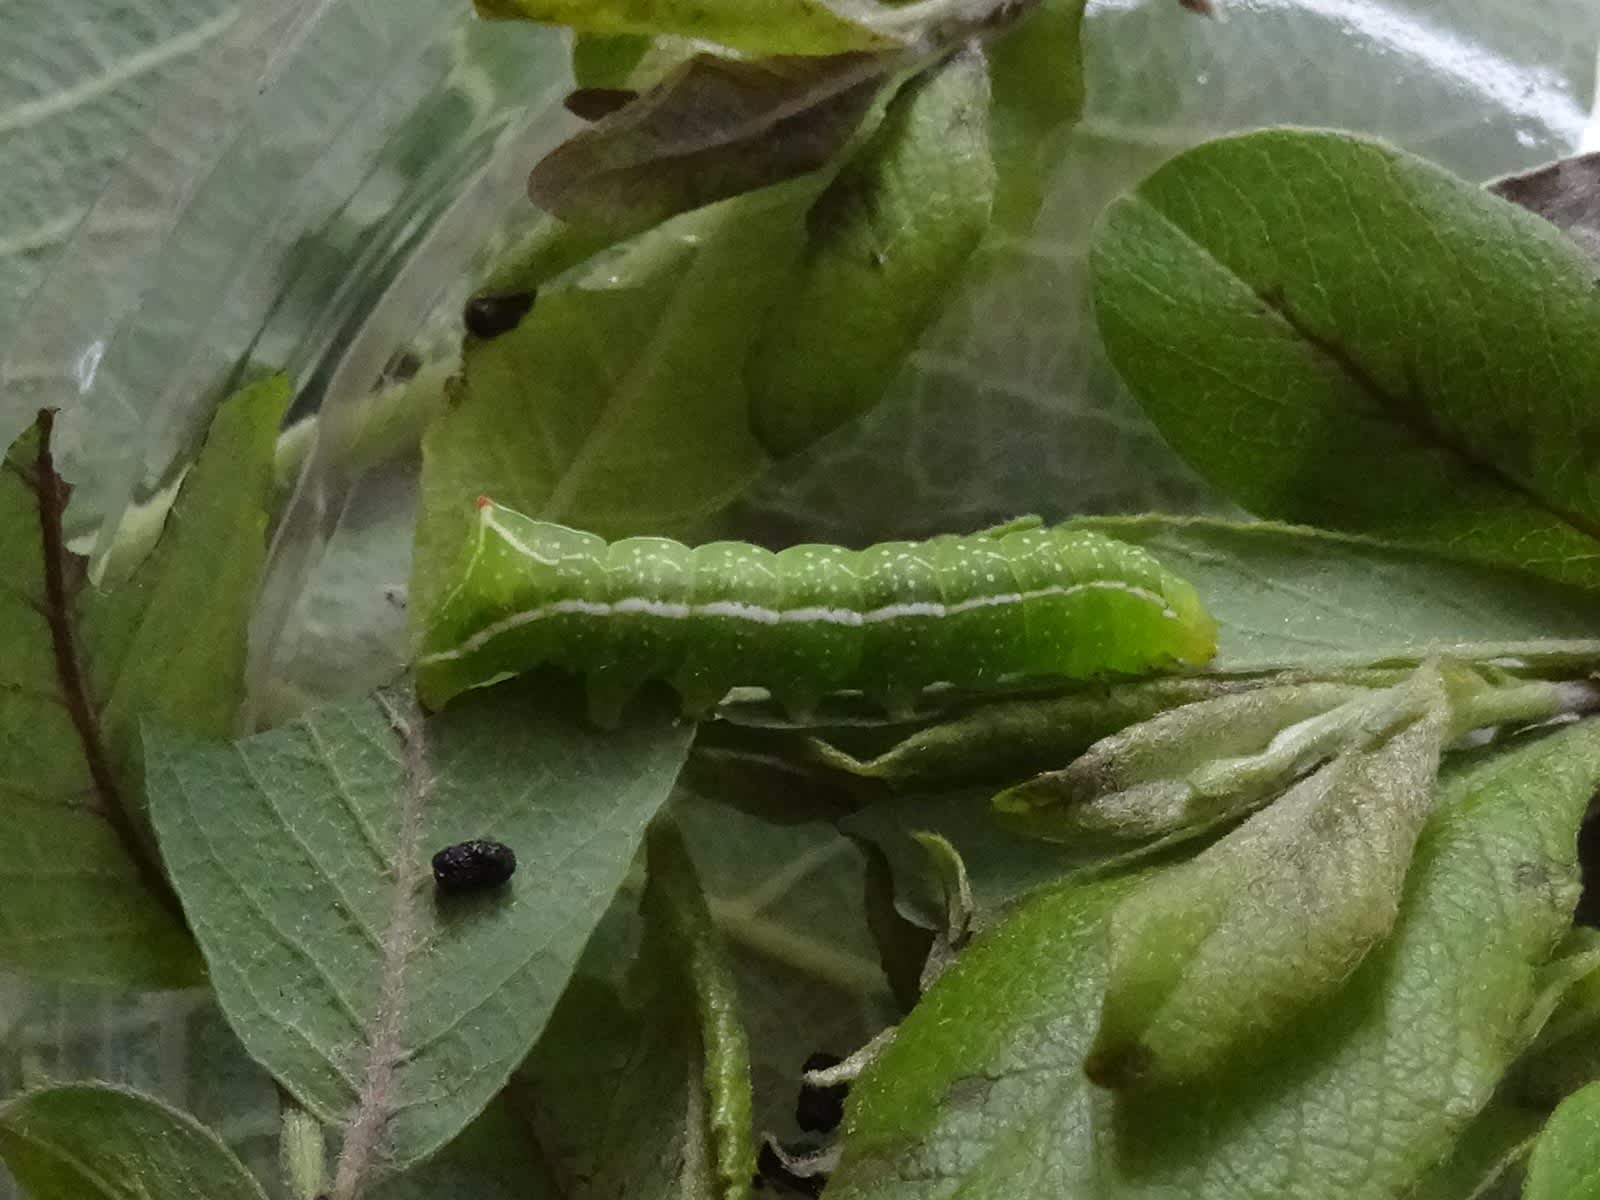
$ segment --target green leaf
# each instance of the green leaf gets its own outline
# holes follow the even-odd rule
[[[148,715],[193,732],[218,735],[232,729],[242,696],[247,624],[264,553],[274,437],[288,393],[281,377],[250,388],[221,408],[152,553],[127,580],[105,593],[86,587],[85,563],[65,547],[62,522],[68,493],[55,468],[48,414],[10,450],[0,474],[0,554],[10,566],[0,602],[0,841],[11,847],[0,957],[12,970],[67,980],[156,987],[194,984],[199,965],[145,823],[137,723]]]
[[[246,633],[264,556],[277,429],[290,394],[287,378],[276,374],[244,390],[218,410],[204,448],[188,476],[153,553],[127,582],[86,610],[83,621],[84,650],[94,664],[109,749],[121,761],[136,758],[141,719],[205,737],[231,734],[243,688]]]
[[[1477,560],[1528,569],[1571,583],[1600,587],[1600,425],[1573,401],[1600,386],[1600,305],[1589,260],[1550,224],[1411,155],[1353,136],[1329,132],[1269,130],[1214,141],[1178,156],[1106,211],[1093,254],[1096,313],[1112,361],[1174,448],[1208,479],[1258,514],[1365,533]]]
[[[1592,657],[1600,646],[1600,615],[1586,593],[1504,571],[1306,528],[1165,517],[1093,518],[1073,524],[1142,546],[1195,586],[1218,623],[1218,653],[1210,669],[1221,672],[1252,672],[1286,667],[1322,669],[1392,660],[1417,662],[1434,655],[1470,660],[1517,657],[1536,662]]]
[[[1084,1068],[1096,1083],[1115,1088],[1196,1083],[1247,1044],[1264,1041],[1344,979],[1393,926],[1416,838],[1427,815],[1450,716],[1439,672],[1425,669],[1409,689],[1404,708],[1362,731],[1366,736],[1195,858],[1161,872],[1115,909],[1109,921],[1109,974],[1099,1025]]]
[[[1557,1108],[1534,1146],[1529,1165],[1524,1200],[1593,1200],[1600,1195],[1600,1082],[1584,1088],[1567,1099]]]
[[[1045,0],[1014,26],[989,42],[987,49],[992,85],[991,139],[998,176],[993,220],[996,227],[1008,233],[1025,233],[1032,225],[1043,200],[1048,169],[1063,154],[1065,138],[1082,114],[1084,93],[1081,35],[1085,0]]]
[[[531,226],[508,246],[497,253],[474,290],[474,295],[499,297],[530,294],[536,299],[538,291],[555,277],[582,267],[589,259],[615,245],[621,239],[612,234],[574,227],[546,214],[537,214]]]
[[[593,927],[604,913],[687,751],[691,728],[662,714],[606,736],[569,717],[570,704],[504,684],[421,726],[383,698],[312,712],[281,728],[227,745],[150,731],[151,804],[162,849],[206,956],[222,1006],[246,1047],[320,1121],[347,1129],[335,1189],[423,1158],[451,1138],[488,1103],[542,1029]],[[509,887],[484,894],[436,895],[427,875],[427,858],[442,847],[480,836],[502,841],[522,863]]]
[[[989,78],[983,53],[970,48],[908,83],[890,102],[882,122],[807,213],[807,242],[796,279],[786,285],[784,302],[772,309],[747,367],[754,426],[765,447],[779,456],[793,453],[874,406],[949,296],[989,224],[997,179],[989,142]]]
[[[894,1040],[853,1086],[846,1112],[843,1161],[828,1185],[833,1200],[899,1200],[954,1196],[1022,1200],[1096,1193],[1090,1127],[1090,1088],[1081,1071],[1082,1055],[1104,981],[1100,950],[1105,917],[1131,886],[1126,879],[1052,887],[1018,908],[1007,920],[975,941],[903,1021]]]
[[[823,54],[892,48],[896,42],[846,17],[825,0],[475,0],[478,13],[489,18],[517,18],[567,26],[583,34],[669,34],[715,42],[742,51],[759,54]]]
[[[1080,1069],[1105,985],[1105,920],[1134,882],[1067,883],[1040,893],[971,945],[901,1026],[897,1038],[851,1093],[843,1164],[829,1187],[832,1200],[912,1200],[959,1195],[965,1200],[1034,1200],[1082,1194],[1117,1200],[1238,1200],[1240,1181],[1274,1200],[1331,1200],[1402,1193],[1440,1160],[1486,1102],[1519,1046],[1539,971],[1569,926],[1576,891],[1575,832],[1600,773],[1600,722],[1589,721],[1495,757],[1481,757],[1447,773],[1438,805],[1420,838],[1394,932],[1334,993],[1201,1084],[1178,1091],[1111,1095],[1091,1088]]]
[[[514,332],[466,347],[459,400],[424,438],[423,493],[409,607],[413,614],[431,613],[474,516],[473,500],[483,494],[524,513],[609,535],[682,533],[724,505],[760,471],[766,458],[749,430],[746,391],[730,364],[743,361],[766,307],[777,300],[801,238],[799,205],[780,187],[679,218],[595,263],[567,287],[543,294]]]
[[[749,1049],[740,1013],[738,988],[682,836],[670,823],[659,822],[650,830],[647,862],[650,874],[643,904],[646,932],[646,968],[658,979],[679,977],[678,991],[691,997],[700,1060],[699,1085],[703,1090],[704,1170],[711,1194],[731,1200],[748,1195],[755,1164],[751,1124],[751,1090]]]
[[[137,1092],[100,1084],[67,1084],[26,1093],[0,1107],[0,1156],[33,1200],[265,1200],[265,1194],[247,1170],[215,1134],[189,1116]]]
[[[895,64],[890,59],[866,54],[738,60],[696,53],[645,94],[566,140],[537,164],[529,177],[529,193],[535,204],[574,227],[619,235],[639,232],[679,214],[821,169],[851,138]]]

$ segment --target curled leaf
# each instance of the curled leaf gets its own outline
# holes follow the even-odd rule
[[[539,207],[580,229],[622,234],[638,232],[678,214],[803,175],[824,166],[845,145],[867,113],[894,60],[870,54],[851,53],[818,58],[777,57],[745,61],[698,53],[668,74],[658,85],[562,143],[535,166],[529,178],[529,195]]]
[[[643,909],[656,960],[648,968],[662,978],[677,978],[691,996],[699,1053],[705,1170],[718,1197],[733,1200],[746,1195],[755,1164],[752,1131],[749,1047],[741,1018],[737,984],[683,838],[675,826],[660,821],[650,829],[648,845],[649,876]]]
[[[1251,807],[1333,753],[1380,691],[1341,684],[1308,683],[1264,688],[1181,706],[1102,739],[1066,768],[1041,774],[994,797],[994,808],[1014,829],[1059,841],[1084,837],[1147,838],[1202,826]]]
[[[808,757],[849,774],[884,782],[898,790],[941,790],[988,782],[1007,782],[1072,761],[1100,739],[1148,719],[1165,710],[1211,698],[1240,685],[1208,678],[1170,678],[1092,687],[1061,697],[1009,700],[985,704],[908,735],[879,753],[861,759],[818,737],[810,740]]]
[[[912,835],[926,853],[943,893],[945,910],[942,928],[935,930],[934,940],[921,974],[920,987],[924,992],[945,971],[972,937],[977,908],[966,866],[959,852],[949,840],[936,833],[923,831]]]
[[[829,1184],[829,1200],[1040,1200],[1044,1197],[1100,1196],[1122,1200],[1239,1200],[1243,1180],[1251,1195],[1297,1200],[1408,1195],[1467,1135],[1520,1050],[1542,966],[1570,929],[1577,877],[1575,832],[1600,776],[1600,722],[1590,721],[1447,771],[1408,872],[1400,915],[1389,937],[1345,979],[1257,1046],[1245,1046],[1210,1079],[1184,1089],[1110,1094],[1090,1086],[1081,1067],[1105,988],[1105,916],[1141,880],[1068,881],[1038,892],[970,946],[901,1025],[894,1041],[851,1090],[843,1162]]]
[[[989,224],[997,178],[989,143],[989,77],[982,52],[969,48],[910,82],[892,100],[880,126],[819,197],[807,216],[807,247],[783,303],[773,308],[745,371],[751,392],[753,426],[764,445],[778,455],[791,454],[876,405],[923,331],[940,311]]]
[[[1084,1068],[1095,1083],[1114,1088],[1191,1082],[1212,1070],[1242,1043],[1262,1040],[1343,980],[1393,926],[1415,841],[1429,810],[1449,715],[1438,672],[1421,671],[1399,713],[1391,709],[1389,728],[1367,726],[1363,738],[1196,858],[1160,873],[1115,909],[1109,921],[1109,975],[1099,1026]]]

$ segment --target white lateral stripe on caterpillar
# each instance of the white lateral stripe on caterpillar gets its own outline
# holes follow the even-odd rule
[[[1093,580],[1069,585],[1055,585],[1034,590],[973,597],[950,605],[929,601],[902,602],[862,612],[847,609],[814,607],[780,610],[733,601],[714,601],[699,605],[654,600],[647,597],[628,597],[612,602],[564,599],[508,616],[482,628],[456,647],[420,656],[418,664],[429,664],[465,658],[501,635],[531,623],[559,615],[580,614],[598,616],[622,614],[647,615],[674,621],[701,616],[725,617],[765,625],[790,624],[821,624],[841,626],[860,626],[910,617],[944,618],[990,606],[1012,605],[1049,597],[1062,597],[1090,590],[1117,590],[1158,606],[1166,619],[1177,620],[1179,616],[1158,593],[1119,580]]]

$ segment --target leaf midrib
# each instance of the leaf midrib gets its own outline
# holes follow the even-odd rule
[[[54,413],[46,408],[38,416],[38,449],[32,474],[7,459],[8,464],[35,497],[45,596],[35,607],[47,625],[60,701],[67,712],[89,774],[98,812],[107,822],[149,892],[182,927],[185,920],[180,903],[133,820],[107,751],[104,735],[90,691],[77,638],[73,588],[66,576],[67,553],[63,525],[67,486],[55,470],[50,446]]]
[[[1555,505],[1439,426],[1422,406],[1390,394],[1351,353],[1334,341],[1315,332],[1296,315],[1280,291],[1259,287],[1219,257],[1214,251],[1158,205],[1142,197],[1132,197],[1130,202],[1140,205],[1201,256],[1254,297],[1265,312],[1273,316],[1369,398],[1377,412],[1422,449],[1442,450],[1469,471],[1514,495],[1535,509],[1588,539],[1600,542],[1600,523]]]
[[[1425,406],[1409,395],[1390,394],[1352,353],[1336,341],[1317,333],[1298,316],[1281,293],[1251,288],[1265,308],[1280,318],[1288,327],[1368,396],[1375,406],[1420,447],[1442,451],[1458,460],[1469,470],[1517,496],[1584,536],[1600,542],[1600,524],[1550,502],[1439,424]]]

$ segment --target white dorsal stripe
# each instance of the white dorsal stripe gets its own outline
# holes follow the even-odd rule
[[[682,620],[694,617],[722,617],[765,625],[808,624],[855,627],[909,618],[940,619],[987,607],[1015,605],[1050,597],[1065,597],[1086,591],[1103,590],[1122,592],[1159,607],[1164,618],[1176,620],[1178,616],[1158,593],[1123,581],[1105,579],[976,597],[949,604],[932,601],[906,601],[864,611],[820,606],[782,610],[728,600],[692,604],[641,597],[628,597],[609,602],[567,598],[516,613],[490,623],[454,647],[420,656],[418,664],[431,664],[464,658],[502,635],[536,622],[560,615],[645,615],[667,620]]]

